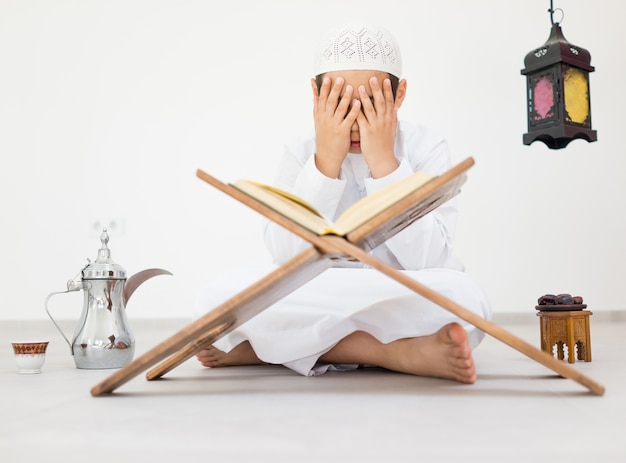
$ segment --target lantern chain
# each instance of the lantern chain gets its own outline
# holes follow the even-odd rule
[[[550,9],[547,11],[550,13],[550,17],[551,23],[553,26],[555,23],[554,18],[554,14],[557,10],[561,12],[561,20],[560,22],[556,22],[556,24],[558,24],[563,21],[564,17],[564,11],[560,8],[554,9],[553,4],[553,0],[550,0]]]

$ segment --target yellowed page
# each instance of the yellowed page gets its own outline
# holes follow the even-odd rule
[[[424,172],[419,171],[366,197],[355,203],[343,212],[341,216],[334,222],[333,228],[336,234],[343,236],[365,223],[386,209],[418,189],[432,179],[432,176]]]
[[[239,180],[231,184],[234,187],[260,201],[286,217],[319,235],[332,234],[332,224],[317,211],[312,205],[292,194],[280,189],[256,182],[247,180]]]
[[[281,196],[298,204],[302,206],[313,213],[319,217],[324,218],[328,222],[329,222],[320,212],[315,209],[312,205],[301,198],[289,192],[273,186],[253,181],[247,180],[257,186],[268,190]]]

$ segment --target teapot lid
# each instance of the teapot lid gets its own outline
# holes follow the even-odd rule
[[[98,252],[98,256],[94,262],[90,262],[82,271],[82,275],[84,279],[126,279],[126,270],[112,260],[110,256],[111,254],[108,245],[109,238],[106,227],[104,228],[100,238],[102,245]]]

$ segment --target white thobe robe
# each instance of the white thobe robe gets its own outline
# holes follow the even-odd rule
[[[322,374],[329,369],[355,368],[356,365],[322,365],[317,359],[345,337],[354,331],[365,331],[384,343],[403,338],[432,334],[446,324],[456,320],[467,330],[471,347],[475,348],[484,337],[484,333],[379,272],[360,263],[343,263],[340,268],[331,268],[216,342],[214,347],[227,352],[243,341],[249,341],[260,359],[265,362],[284,365],[304,375]],[[419,170],[435,175],[443,174],[452,165],[447,143],[425,128],[399,121],[395,149],[398,168],[386,177],[373,179],[361,154],[347,154],[338,179],[326,178],[315,166],[315,136],[288,144],[274,185],[298,195],[328,217],[336,218],[348,207],[359,199]],[[376,257],[409,275],[416,280],[485,318],[491,318],[491,309],[487,298],[481,289],[464,271],[463,265],[453,256],[452,247],[457,215],[453,198],[370,252]],[[268,273],[273,268],[249,266],[221,275],[199,293],[194,310],[194,317],[199,317]],[[311,245],[292,233],[270,221],[265,221],[264,232],[266,245],[277,266]]]

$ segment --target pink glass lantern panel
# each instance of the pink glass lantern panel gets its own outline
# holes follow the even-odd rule
[[[532,89],[533,120],[537,122],[552,118],[554,115],[554,84],[546,74],[535,78]]]

